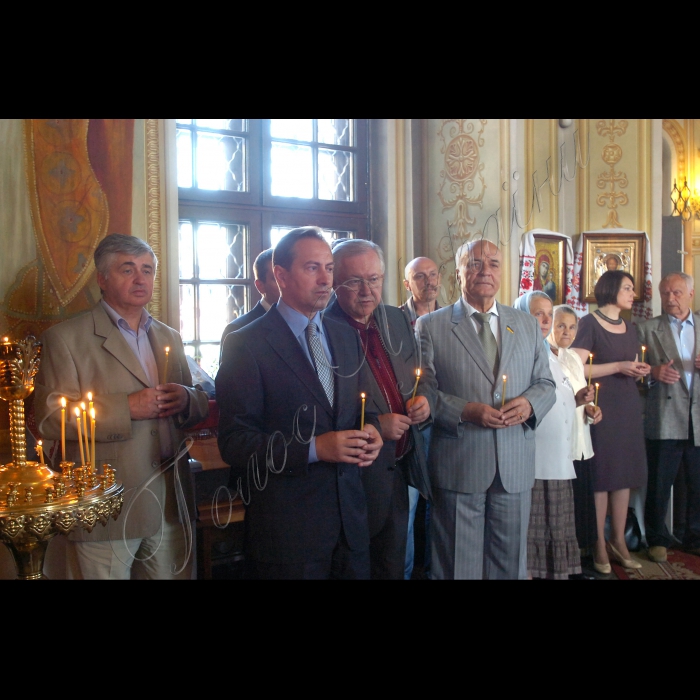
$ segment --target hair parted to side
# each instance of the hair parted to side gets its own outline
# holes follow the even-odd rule
[[[96,269],[103,277],[107,278],[112,261],[112,257],[116,254],[123,254],[137,256],[141,256],[149,253],[153,258],[155,267],[157,268],[158,260],[152,248],[143,240],[135,236],[114,233],[106,236],[99,244],[94,253],[94,261]]]
[[[380,262],[382,274],[385,272],[385,265],[383,251],[378,245],[371,241],[364,239],[347,239],[334,246],[332,249],[334,262],[336,267],[336,276],[338,273],[338,268],[341,267],[344,259],[364,254],[370,251],[376,252]]]
[[[632,275],[623,271],[616,270],[603,273],[597,282],[594,289],[594,293],[598,306],[601,307],[610,304],[616,305],[618,295],[625,278],[630,279],[633,285],[635,283]]]
[[[267,283],[267,274],[268,270],[267,266],[272,264],[272,261],[274,249],[272,247],[261,252],[256,258],[253,264],[255,280],[259,280],[263,283]]]
[[[661,280],[659,284],[667,282],[674,277],[678,277],[682,279],[685,283],[689,292],[694,289],[694,278],[686,273],[680,271],[676,271],[666,274]]]
[[[305,238],[315,238],[320,240],[326,242],[320,227],[314,226],[306,226],[294,229],[288,232],[277,244],[273,250],[273,255],[272,262],[273,266],[278,265],[287,270],[290,270],[295,258],[295,247],[297,242]]]

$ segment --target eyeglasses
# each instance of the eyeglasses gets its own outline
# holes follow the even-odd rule
[[[385,275],[376,276],[376,275],[368,279],[360,278],[349,279],[341,285],[353,291],[359,291],[363,284],[366,284],[371,290],[381,286]]]

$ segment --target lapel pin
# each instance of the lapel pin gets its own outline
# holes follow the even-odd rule
[[[513,329],[510,328],[510,326],[506,326],[506,328],[511,334],[515,334],[514,333]]]

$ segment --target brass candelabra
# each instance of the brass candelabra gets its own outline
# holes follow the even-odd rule
[[[26,428],[24,402],[34,389],[34,380],[39,368],[41,345],[34,337],[30,336],[22,341],[11,341],[5,337],[0,345],[0,398],[9,402],[12,462],[0,466],[0,540],[7,546],[13,557],[18,573],[18,579],[30,580],[44,578],[43,565],[48,543],[57,534],[66,534],[81,528],[91,532],[98,522],[105,527],[110,517],[117,519],[123,503],[123,486],[117,482],[115,470],[107,463],[103,464],[102,474],[98,474],[90,463],[78,468],[73,462],[60,462],[61,472],[55,472],[42,462],[27,460]]]

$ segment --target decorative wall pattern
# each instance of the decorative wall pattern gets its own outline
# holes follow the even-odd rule
[[[476,225],[476,218],[472,212],[474,208],[482,209],[486,184],[483,174],[485,166],[481,159],[480,149],[484,146],[483,132],[487,124],[487,119],[472,120],[466,119],[443,119],[437,133],[440,140],[440,153],[444,156],[439,175],[440,179],[437,195],[442,205],[442,212],[451,211],[452,218],[447,221],[448,230],[437,246],[437,262],[442,272],[454,259],[454,253],[460,245],[481,232],[479,229],[470,231],[468,227]],[[454,272],[448,275],[443,273],[444,292],[446,296],[441,303],[454,298],[456,294],[456,284]]]
[[[618,205],[627,205],[629,200],[627,194],[616,189],[619,185],[620,190],[627,187],[628,181],[626,173],[615,170],[615,165],[621,160],[623,153],[621,146],[615,142],[615,137],[624,135],[628,126],[627,120],[599,120],[596,125],[596,131],[601,136],[608,136],[610,142],[602,148],[602,159],[609,167],[609,171],[598,175],[596,184],[599,189],[610,188],[608,192],[598,195],[596,201],[599,206],[609,208],[607,219],[602,228],[613,227],[621,229],[622,225],[618,218],[617,209]]]

